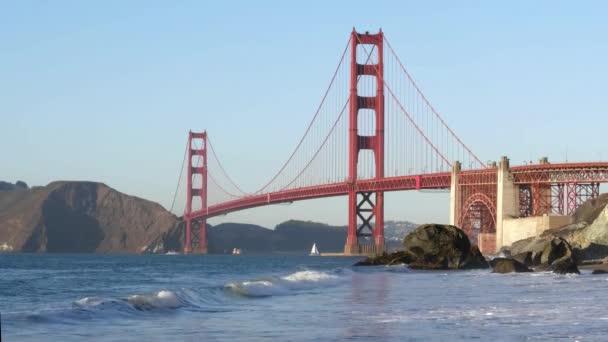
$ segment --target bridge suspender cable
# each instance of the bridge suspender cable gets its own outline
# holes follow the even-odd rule
[[[188,150],[188,144],[186,144],[186,146],[181,166],[178,180],[174,194],[170,209],[170,212],[173,212],[174,207],[178,191],[180,186],[184,168],[185,162],[187,158]]]
[[[248,193],[247,193],[240,188],[232,179],[228,174],[224,168],[214,149],[210,138],[208,134],[207,138],[207,142],[212,153],[212,154],[216,161],[220,169],[228,180],[238,191],[244,195],[248,195]]]
[[[400,67],[405,74],[408,78],[416,90],[423,100],[434,114],[440,121],[441,123],[449,132],[474,159],[480,164],[482,168],[486,168],[486,165],[469,149],[467,145],[463,143],[460,139],[446,123],[443,119],[428,100],[424,94],[420,89],[415,81],[411,75],[404,66],[399,57],[395,52],[385,35],[384,40],[392,54],[396,59]]]
[[[281,173],[286,167],[293,158],[301,146],[303,142],[308,134],[313,124],[318,116],[325,101],[334,82],[348,50],[350,43],[350,39],[349,39],[343,52],[341,58],[331,79],[330,83],[325,92],[321,102],[318,107],[304,134],[300,140],[296,147],[290,156],[287,160],[275,175],[264,185],[258,190],[253,193],[255,194],[260,193],[266,189]]]
[[[289,183],[278,191],[282,191],[286,189],[298,179],[310,165],[315,159],[326,143],[333,132],[338,123],[342,117],[350,101],[347,100],[340,113],[338,117],[332,126],[331,129],[324,139],[322,143],[312,157],[299,173],[297,176],[292,179]]]
[[[377,67],[374,64],[373,66],[380,79],[390,93],[393,98],[397,103],[401,110],[406,116],[412,124],[425,140],[438,155],[451,167],[452,165],[446,158],[437,148],[424,133],[421,129],[415,122],[409,113],[405,109],[394,93],[390,87],[385,81],[383,76],[379,74]],[[367,50],[358,37],[357,38],[361,45],[367,54]]]

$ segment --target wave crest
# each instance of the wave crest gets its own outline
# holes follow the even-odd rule
[[[318,271],[307,270],[305,271],[300,271],[281,277],[275,277],[268,279],[255,280],[227,283],[224,288],[239,295],[250,297],[263,297],[294,294],[300,291],[311,290],[319,287],[335,285],[339,278],[337,275]]]
[[[107,299],[99,297],[84,297],[74,302],[74,305],[79,308],[86,309],[103,309],[107,307],[122,307],[126,306],[141,311],[146,311],[156,309],[175,309],[180,307],[183,305],[182,301],[174,292],[166,290],[162,290],[152,295],[133,295],[125,298],[115,299]]]

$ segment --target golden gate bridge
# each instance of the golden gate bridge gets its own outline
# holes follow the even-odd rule
[[[485,253],[494,253],[502,244],[502,221],[508,217],[530,217],[548,215],[570,215],[584,201],[599,195],[599,184],[608,181],[608,162],[552,164],[545,159],[536,164],[511,167],[506,156],[498,163],[483,163],[448,125],[427,99],[395,52],[382,30],[374,34],[357,32],[353,29],[333,75],[304,133],[283,165],[255,191],[246,192],[232,179],[215,151],[209,132],[189,132],[186,155],[185,252],[207,253],[206,220],[212,217],[250,208],[309,199],[337,196],[348,196],[348,227],[344,250],[346,254],[371,253],[384,251],[384,193],[388,191],[443,189],[450,191],[450,223],[461,227]]]

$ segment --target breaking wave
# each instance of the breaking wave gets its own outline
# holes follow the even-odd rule
[[[303,291],[311,290],[322,287],[336,285],[339,280],[339,275],[324,272],[309,270],[296,272],[282,277],[273,277],[266,279],[244,281],[227,283],[224,288],[228,291],[240,295],[250,297],[262,297],[286,295],[292,294]]]
[[[109,307],[124,306],[132,308],[136,310],[144,311],[148,311],[156,309],[175,309],[184,305],[185,304],[173,291],[163,290],[151,295],[134,295],[119,299],[105,299],[98,297],[85,297],[74,302],[74,306],[78,308],[89,309],[101,309]]]

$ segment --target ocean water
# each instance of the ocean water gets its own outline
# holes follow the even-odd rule
[[[580,275],[561,276],[548,273],[534,273],[501,275],[483,271],[412,271],[402,266],[362,268],[350,267],[358,258],[340,258],[272,255],[266,256],[70,255],[0,254],[0,304],[2,341],[264,341],[326,341],[483,340],[529,340],[608,341],[608,275],[592,275],[586,270]]]

